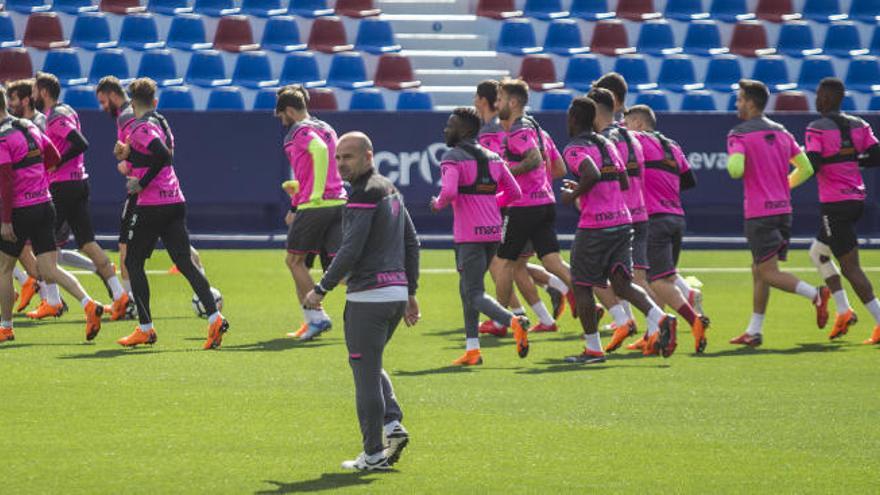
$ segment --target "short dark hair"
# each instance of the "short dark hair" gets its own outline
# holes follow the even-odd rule
[[[276,112],[282,112],[288,107],[292,107],[296,110],[301,111],[306,109],[309,98],[308,92],[300,85],[288,85],[278,90],[276,94],[277,98],[276,103]]]
[[[121,82],[116,76],[110,75],[101,78],[98,83],[95,90],[96,94],[100,93],[115,94],[121,97],[125,97],[126,95]]]
[[[515,98],[524,106],[528,103],[529,95],[529,86],[521,79],[516,79],[506,78],[500,82],[499,90],[504,92],[509,96]]]
[[[586,96],[581,96],[573,99],[568,110],[568,114],[582,130],[592,130],[595,120],[597,107],[595,101]]]
[[[142,105],[151,106],[154,102],[157,87],[156,83],[152,79],[144,77],[145,78],[139,78],[130,83],[128,87],[128,92],[132,100]]]
[[[624,115],[627,116],[634,115],[644,120],[652,130],[656,129],[656,116],[653,110],[647,105],[643,104],[639,104],[628,108]]]
[[[826,77],[821,80],[817,88],[817,93],[821,92],[827,95],[828,101],[835,109],[839,109],[845,97],[846,90],[844,82],[840,79],[835,77]]]
[[[748,79],[743,79],[739,81],[739,87],[743,92],[744,97],[755,105],[760,111],[764,110],[769,99],[770,93],[766,85],[760,81]]]
[[[602,87],[593,87],[587,95],[591,99],[598,105],[609,112],[613,112],[615,104],[615,96],[610,90]]]
[[[452,114],[460,120],[464,126],[466,133],[464,137],[468,139],[476,138],[479,133],[482,122],[479,115],[475,109],[471,107],[458,107],[453,110]]]
[[[624,104],[628,90],[628,86],[624,77],[620,74],[616,72],[612,72],[605,74],[592,84],[594,88],[603,88],[611,91],[615,98],[621,105]]]
[[[33,87],[34,79],[20,79],[22,80],[11,81],[6,84],[6,90],[7,94],[15,95],[18,99],[29,98],[29,106],[30,110],[34,110]]]
[[[60,98],[61,86],[59,80],[54,74],[38,71],[35,77],[35,84],[37,89],[44,89],[48,91],[50,97],[56,100]]]
[[[494,107],[497,97],[498,90],[500,85],[499,81],[490,79],[481,82],[477,85],[476,92],[477,96],[486,99],[489,104]]]

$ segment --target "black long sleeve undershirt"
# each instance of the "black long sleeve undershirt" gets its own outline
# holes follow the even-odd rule
[[[150,142],[148,148],[151,153],[149,160],[150,164],[147,172],[139,181],[141,188],[145,189],[152,180],[156,177],[163,167],[170,163],[171,157],[171,152],[161,140],[157,138]]]
[[[876,144],[870,147],[864,152],[859,160],[859,166],[865,168],[880,167],[880,145]]]
[[[66,140],[70,143],[70,147],[62,155],[60,159],[59,167],[71,160],[84,153],[88,149],[89,144],[84,135],[78,130],[73,130],[67,134]]]
[[[692,170],[688,170],[680,175],[680,190],[688,190],[694,188],[697,184],[697,180],[695,175]]]

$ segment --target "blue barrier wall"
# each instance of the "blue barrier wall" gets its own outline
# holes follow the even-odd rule
[[[188,202],[190,231],[201,233],[270,233],[284,230],[283,218],[289,204],[279,184],[289,176],[289,167],[280,149],[284,132],[278,120],[269,113],[166,112],[176,138],[175,166]],[[318,116],[333,125],[340,134],[354,130],[365,131],[374,141],[376,165],[401,188],[418,229],[422,234],[448,234],[451,230],[451,212],[432,216],[427,205],[431,196],[437,193],[439,177],[438,159],[445,148],[441,134],[447,118],[446,113],[419,113],[321,112]],[[682,145],[698,178],[698,188],[684,193],[689,235],[738,236],[742,234],[742,184],[727,177],[726,170],[726,132],[738,122],[734,114],[682,114],[659,115],[659,129]],[[86,155],[86,164],[92,184],[92,205],[97,231],[108,234],[117,232],[120,206],[124,196],[123,180],[116,171],[112,150],[115,139],[115,123],[105,113],[83,111],[81,116],[84,132],[92,145]],[[793,199],[795,207],[794,231],[796,235],[813,235],[817,227],[818,209],[815,179],[796,190]],[[880,213],[875,199],[880,181],[875,171],[865,171],[865,179],[869,189],[868,205],[861,227],[863,235],[880,235]],[[536,114],[561,149],[567,142],[564,113]],[[773,117],[784,124],[801,142],[806,126],[814,115],[780,115]],[[557,227],[561,233],[572,233],[576,225],[576,213],[570,209],[561,207]],[[864,115],[875,129],[880,129],[880,115]]]

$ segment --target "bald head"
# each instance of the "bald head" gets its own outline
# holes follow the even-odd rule
[[[373,167],[373,146],[371,141],[367,135],[358,131],[354,131],[345,134],[338,139],[336,150],[336,157],[337,165],[341,175],[345,180],[352,181],[365,173]]]

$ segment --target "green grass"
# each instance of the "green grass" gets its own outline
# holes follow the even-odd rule
[[[200,351],[206,324],[192,315],[189,289],[182,277],[151,275],[158,342],[153,348],[123,350],[113,341],[133,329],[132,322],[106,323],[94,345],[82,343],[83,317],[78,307],[58,322],[29,323],[17,318],[17,340],[0,345],[0,399],[2,471],[0,493],[292,493],[335,489],[353,493],[755,492],[876,493],[880,440],[880,393],[878,387],[880,349],[860,345],[873,326],[865,308],[856,304],[862,320],[842,342],[829,343],[815,325],[812,309],[800,297],[774,292],[765,326],[765,346],[755,351],[736,349],[725,342],[742,331],[750,315],[751,286],[748,274],[686,271],[705,282],[706,308],[714,323],[705,357],[692,356],[690,334],[682,331],[680,350],[671,359],[643,358],[624,351],[597,368],[562,365],[560,359],[581,349],[579,324],[566,315],[559,334],[535,336],[528,359],[517,359],[511,339],[483,338],[485,365],[456,371],[446,366],[464,349],[455,273],[428,273],[421,278],[422,322],[415,328],[400,327],[386,352],[386,364],[405,412],[412,442],[394,473],[361,475],[344,474],[337,465],[360,451],[351,378],[341,332],[342,291],[330,294],[328,308],[338,325],[318,341],[304,345],[282,337],[301,321],[281,251],[204,251],[203,256],[213,285],[222,289],[232,327],[220,352]],[[684,267],[746,267],[750,260],[746,252],[687,252]],[[451,251],[425,251],[422,268],[452,268]],[[95,276],[81,276],[92,293],[106,297]],[[863,252],[865,266],[880,266],[880,252]],[[148,267],[162,270],[170,264],[164,254],[155,256]],[[788,266],[809,267],[806,255],[800,250]],[[801,273],[807,280],[818,282],[815,273]]]

